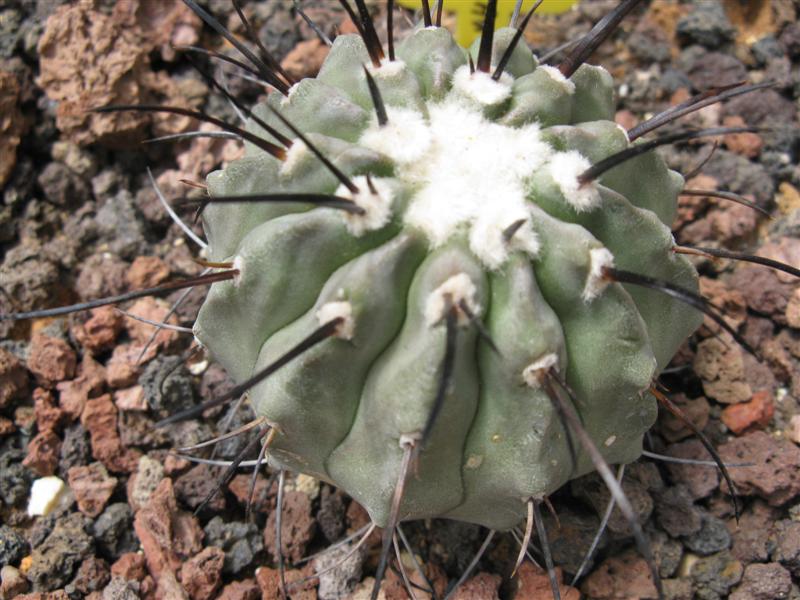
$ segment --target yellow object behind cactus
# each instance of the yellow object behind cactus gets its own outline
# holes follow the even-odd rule
[[[444,11],[456,15],[456,39],[461,46],[466,47],[479,35],[483,20],[486,4],[486,0],[445,0]],[[498,0],[496,27],[502,27],[507,25],[513,12],[517,0]],[[559,13],[567,10],[578,1],[576,0],[545,0],[537,10],[537,13]],[[398,0],[400,5],[413,9],[420,9],[422,5],[421,0]],[[523,13],[531,7],[535,0],[524,0],[522,9]],[[435,5],[435,0],[430,0],[431,10]]]

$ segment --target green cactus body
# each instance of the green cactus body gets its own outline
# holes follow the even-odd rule
[[[344,319],[338,334],[313,347],[249,391],[255,411],[278,427],[268,459],[275,466],[310,474],[344,489],[367,509],[376,524],[386,525],[403,455],[400,441],[422,431],[434,403],[446,345],[445,312],[454,306],[459,313],[453,374],[440,415],[405,487],[400,518],[448,517],[505,530],[524,518],[527,499],[543,497],[593,466],[581,449],[573,466],[566,431],[541,384],[542,373],[556,368],[572,388],[583,424],[609,463],[629,462],[640,456],[642,436],[655,420],[657,406],[646,390],[682,342],[700,323],[699,313],[655,291],[606,282],[601,267],[613,265],[697,290],[697,274],[687,260],[673,253],[669,228],[683,180],[651,152],[609,170],[599,181],[580,186],[576,177],[591,164],[629,145],[625,132],[614,123],[613,82],[605,70],[584,64],[568,81],[553,67],[539,66],[528,50],[518,46],[498,82],[483,72],[470,73],[465,53],[444,28],[420,28],[397,47],[397,60],[370,69],[387,107],[388,124],[378,125],[362,65],[371,63],[359,36],[338,36],[318,77],[296,83],[287,98],[273,93],[268,100],[359,187],[350,193],[301,141],[295,141],[283,163],[248,144],[246,157],[207,178],[211,196],[300,192],[335,194],[354,200],[364,214],[300,204],[211,204],[203,214],[211,259],[233,261],[240,273],[235,280],[214,284],[196,322],[195,335],[237,380],[246,380],[333,316]],[[289,138],[296,138],[270,110],[260,105],[253,112]],[[504,52],[514,32],[504,28],[494,37],[494,61]],[[498,348],[495,352],[471,322],[477,316]],[[253,122],[249,130],[272,139]]]

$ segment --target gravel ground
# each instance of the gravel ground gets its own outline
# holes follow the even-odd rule
[[[258,477],[251,521],[244,515],[251,477],[245,470],[195,516],[219,474],[217,469],[176,458],[167,451],[212,437],[225,412],[155,430],[155,420],[227,390],[232,384],[220,367],[185,353],[192,338],[177,330],[162,330],[148,346],[152,328],[109,307],[68,317],[0,326],[0,598],[278,599],[274,528],[276,491],[269,472]],[[145,287],[201,272],[192,243],[166,214],[147,178],[148,167],[167,198],[201,195],[196,186],[208,172],[240,155],[235,142],[208,139],[141,145],[143,139],[185,131],[193,125],[183,116],[86,113],[87,109],[113,103],[165,103],[203,109],[235,123],[236,113],[201,81],[174,45],[222,46],[179,1],[11,0],[0,9],[0,312],[29,310]],[[737,526],[725,484],[714,468],[644,458],[626,469],[623,485],[652,543],[668,599],[800,599],[800,291],[794,278],[756,265],[698,258],[703,293],[725,309],[727,320],[764,359],[762,363],[720,335],[719,326],[709,320],[683,347],[662,379],[671,397],[711,439],[726,462],[751,464],[730,470],[742,501],[742,517]],[[800,2],[789,0],[649,1],[626,20],[592,60],[607,67],[620,84],[618,122],[626,127],[714,85],[775,80],[774,87],[706,108],[681,122],[692,126],[754,125],[764,132],[726,136],[689,187],[737,192],[770,213],[769,220],[747,207],[706,196],[683,196],[674,229],[678,242],[750,252],[800,266],[800,128]],[[339,491],[303,475],[287,479],[282,535],[283,551],[291,565],[368,523],[366,512]],[[655,598],[655,588],[622,515],[614,511],[587,574],[573,588],[564,583],[561,598]],[[573,482],[551,498],[558,518],[545,515],[556,565],[569,583],[598,527],[609,495],[595,475]],[[550,599],[548,577],[529,561],[509,579],[518,546],[511,534],[498,535],[455,599]],[[327,51],[286,1],[248,2],[244,6],[267,46],[295,76],[313,75]],[[436,521],[408,524],[404,530],[439,593],[462,574],[487,533],[476,526]],[[339,568],[294,588],[292,599],[367,598],[380,544],[376,533]],[[561,17],[534,17],[528,39],[539,52],[585,33],[615,2],[587,1]],[[646,440],[650,452],[678,458],[709,458],[687,425],[664,413]],[[354,30],[333,0],[303,0],[310,16],[330,35]],[[712,151],[710,141],[662,150],[671,167],[687,173]],[[153,321],[165,318],[180,292],[162,299],[143,298],[124,307],[128,312]],[[28,515],[33,486],[63,488],[46,516]],[[195,289],[168,320],[173,325],[190,326],[204,294]],[[344,556],[335,552],[288,570],[289,582],[311,575]],[[228,88],[248,105],[260,96],[259,86],[231,75]],[[241,29],[227,0],[204,2],[233,29]],[[407,598],[398,572],[390,571],[384,589],[386,599]],[[216,456],[229,460],[248,442],[240,437],[220,445]],[[234,426],[250,419],[247,407],[230,417]],[[409,553],[403,559],[417,581]]]

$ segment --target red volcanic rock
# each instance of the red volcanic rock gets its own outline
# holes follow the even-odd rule
[[[730,474],[740,495],[757,495],[765,499],[771,506],[778,506],[794,498],[800,491],[800,448],[785,439],[776,439],[761,430],[734,439],[718,448],[722,460],[726,462],[749,462],[754,464],[750,467],[730,469]],[[721,487],[727,494],[727,486],[723,481]]]
[[[760,391],[755,393],[750,401],[729,406],[722,411],[721,418],[723,422],[733,433],[738,435],[749,429],[759,427],[766,427],[770,422],[774,414],[774,406],[770,391]]]
[[[69,379],[74,376],[77,364],[77,356],[68,343],[60,339],[39,334],[35,334],[31,341],[27,363],[28,368],[36,377],[38,382],[45,387],[52,387],[55,383]]]
[[[99,397],[88,400],[81,416],[81,422],[90,435],[93,457],[101,462],[112,472],[130,473],[136,469],[140,453],[136,450],[123,447],[117,428],[117,411],[109,394],[105,394]]]
[[[181,569],[181,579],[182,585],[192,600],[210,600],[214,598],[222,583],[222,570],[225,554],[221,549],[213,546],[207,547],[184,563]]]
[[[177,573],[183,562],[200,551],[202,547],[203,532],[197,520],[192,514],[178,509],[171,480],[163,479],[151,496],[147,504],[135,514],[134,528],[142,547],[150,574],[159,582],[163,572]]]
[[[96,517],[101,514],[113,493],[117,483],[117,479],[109,475],[105,467],[99,461],[88,465],[71,467],[68,472],[68,483],[74,494],[80,511],[90,517]]]

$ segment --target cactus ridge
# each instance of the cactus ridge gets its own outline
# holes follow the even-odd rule
[[[609,463],[627,463],[640,456],[642,436],[656,418],[655,400],[646,391],[682,341],[700,324],[699,313],[650,289],[608,281],[603,269],[610,266],[648,275],[695,292],[697,273],[684,256],[675,254],[669,227],[684,180],[651,151],[630,159],[587,184],[577,179],[589,166],[630,146],[626,133],[615,124],[612,79],[603,68],[582,64],[569,79],[518,45],[507,53],[516,30],[500,29],[493,35],[490,69],[471,72],[467,53],[487,55],[479,40],[465,52],[444,28],[420,27],[396,47],[396,61],[370,55],[360,36],[338,36],[317,78],[296,82],[285,96],[276,92],[255,109],[246,130],[271,143],[281,143],[270,130],[293,141],[283,161],[246,139],[246,156],[207,177],[211,197],[333,195],[360,208],[350,211],[300,202],[210,203],[203,212],[210,261],[230,261],[239,272],[232,280],[213,284],[195,325],[195,335],[239,382],[247,380],[326,322],[338,318],[337,334],[317,344],[249,390],[256,413],[277,426],[268,454],[272,466],[310,474],[340,487],[362,504],[377,525],[387,525],[409,435],[418,442],[397,515],[400,520],[443,516],[508,530],[526,516],[529,498],[540,499],[594,467],[585,452],[575,448],[541,381],[554,368],[568,384],[583,425]],[[506,53],[505,69],[496,79],[489,74]]]

